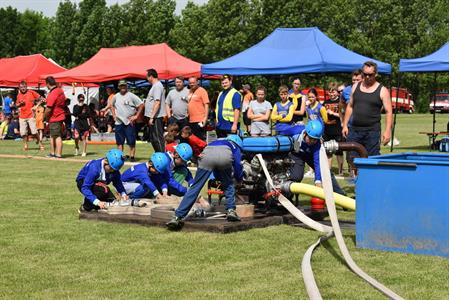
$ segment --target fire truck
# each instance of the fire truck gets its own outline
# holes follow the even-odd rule
[[[435,94],[435,112],[445,113],[449,112],[449,92],[447,91],[442,91]],[[429,107],[430,113],[433,113],[434,109],[434,100],[432,96],[429,103]]]
[[[415,112],[415,107],[412,95],[407,89],[403,88],[399,88],[399,91],[396,87],[392,87],[391,93],[391,97],[392,107],[393,111],[410,113],[410,114]],[[397,102],[396,100],[397,97]]]

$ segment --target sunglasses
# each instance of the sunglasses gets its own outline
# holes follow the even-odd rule
[[[366,77],[372,77],[376,75],[376,73],[368,73],[362,72],[363,76]]]

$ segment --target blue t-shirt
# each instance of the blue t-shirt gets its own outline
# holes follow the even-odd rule
[[[342,97],[346,104],[349,104],[351,94],[352,90],[352,86],[346,86],[342,92]],[[348,122],[348,126],[350,127],[352,122],[352,115]]]
[[[348,104],[350,100],[350,96],[352,91],[352,86],[348,86],[344,88],[342,92],[342,97],[346,104]]]
[[[233,123],[228,121],[224,120],[222,114],[222,109],[224,100],[228,93],[232,88],[226,90],[222,93],[217,101],[217,105],[219,108],[217,116],[217,122],[216,126],[218,129],[225,130],[231,130]],[[240,93],[236,92],[233,96],[232,101],[232,105],[234,110],[237,109],[241,109],[241,107],[242,97]],[[238,125],[239,127],[239,122]]]
[[[13,100],[9,97],[5,97],[3,103],[3,110],[4,114],[9,115],[12,113],[12,110],[10,106],[12,104]]]

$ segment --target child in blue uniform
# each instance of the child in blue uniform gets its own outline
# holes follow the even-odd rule
[[[174,180],[169,168],[169,159],[166,153],[158,152],[153,154],[148,162],[135,165],[127,170],[122,174],[121,179],[128,195],[133,199],[132,204],[137,206],[139,205],[137,200],[140,198],[154,198],[159,199],[167,197],[169,188],[170,187],[175,195],[184,195],[187,190],[186,188]]]
[[[315,88],[311,88],[308,93],[308,98],[309,104],[306,108],[306,113],[308,121],[313,120],[319,120],[323,125],[328,122],[328,118],[326,109],[318,100],[318,94]]]
[[[288,91],[288,86],[282,85],[279,89],[279,96],[281,97],[281,101],[275,103],[271,116],[271,120],[276,122],[274,126],[277,134],[280,135],[286,135],[291,136],[299,133],[299,127],[292,121],[295,109],[296,109],[295,105],[289,100]]]
[[[186,181],[189,187],[193,184],[193,177],[190,171],[187,167],[187,163],[191,158],[193,154],[193,151],[190,145],[186,143],[181,143],[176,145],[173,152],[167,150],[166,154],[169,159],[169,167],[173,177],[177,182],[181,184]],[[171,190],[169,186],[169,193],[171,193]]]
[[[211,142],[203,151],[199,158],[197,171],[192,185],[187,192],[175,212],[175,216],[171,221],[166,224],[169,229],[174,230],[178,230],[182,228],[183,224],[182,220],[188,213],[197,199],[203,187],[212,173],[222,183],[222,187],[226,199],[227,221],[241,221],[236,213],[235,198],[235,189],[232,176],[239,182],[243,180],[243,169],[241,163],[241,149],[243,145],[241,138],[236,135],[230,135],[225,139],[221,139]]]
[[[315,172],[315,185],[322,188],[319,153],[321,145],[321,140],[324,130],[323,124],[318,120],[309,120],[306,126],[300,125],[302,129],[300,134],[294,136],[294,150],[290,153],[289,157],[294,161],[294,165],[290,168],[290,180],[294,182],[301,182],[304,176],[304,169],[306,162]],[[333,174],[331,174],[333,187],[335,192],[340,194],[345,195],[344,191],[340,187]]]
[[[88,211],[102,209],[106,208],[106,203],[116,200],[114,195],[107,185],[112,182],[117,191],[122,196],[122,200],[129,200],[120,178],[120,169],[124,163],[124,157],[122,151],[117,149],[113,149],[108,151],[105,158],[89,161],[80,171],[76,178],[77,186],[80,191],[84,196],[84,202],[81,206],[80,211]]]

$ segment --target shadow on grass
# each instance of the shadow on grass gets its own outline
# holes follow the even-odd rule
[[[412,147],[408,146],[399,147],[397,146],[393,148],[396,150],[405,150],[414,151],[412,150],[419,151],[429,151],[429,146],[427,145],[418,145],[420,146],[414,146]]]
[[[347,264],[346,263],[343,258],[337,250],[330,244],[328,240],[325,241],[320,244],[336,259],[341,263],[343,264]]]

